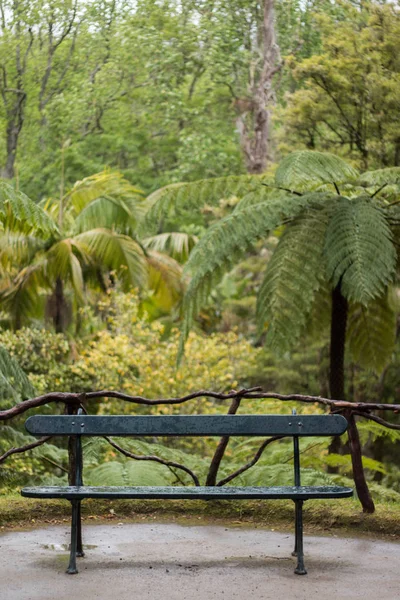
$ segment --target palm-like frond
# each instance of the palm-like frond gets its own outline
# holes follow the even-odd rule
[[[146,258],[143,250],[139,244],[131,237],[111,231],[111,230],[99,228],[87,231],[75,236],[75,241],[86,246],[89,255],[103,267],[116,272],[126,290],[133,286],[145,287],[147,282],[147,267]]]
[[[3,346],[0,346],[0,398],[11,398],[15,399],[20,397],[27,398],[34,394],[34,389],[26,375],[16,361]]]
[[[10,185],[4,182],[0,182],[0,220],[3,224],[4,228],[10,231],[15,231],[29,235],[30,233],[35,232],[44,235],[53,235],[57,233],[57,227],[51,218],[41,207],[36,204],[21,192],[17,191]]]
[[[353,304],[350,308],[348,320],[347,333],[348,344],[354,360],[363,366],[378,371],[384,368],[390,359],[395,343],[395,332],[396,316],[390,301],[388,293],[372,301],[366,306],[359,304]]]
[[[283,200],[279,197],[257,205],[252,205],[232,214],[211,226],[194,249],[191,254],[185,270],[193,275],[184,300],[184,318],[179,356],[182,355],[184,342],[187,336],[194,318],[206,301],[211,289],[244,253],[250,248],[253,243],[266,236],[283,222],[287,217],[294,218],[310,203],[316,200],[315,194],[300,196],[290,196]]]
[[[393,244],[391,232],[382,209],[372,200],[368,197],[360,197],[351,200],[343,198],[338,199],[336,209],[331,218],[327,230],[325,250],[327,265],[327,275],[334,287],[340,282],[343,295],[352,301],[366,304],[372,299],[381,295],[393,277],[396,265],[396,252]]]
[[[22,269],[15,278],[8,282],[3,282],[3,286],[0,291],[0,304],[10,315],[16,325],[22,318],[39,316],[41,311],[40,293],[44,289],[48,289],[50,285],[46,276],[46,267],[47,263],[45,258],[40,257],[40,259],[31,265]]]
[[[198,241],[197,236],[181,232],[168,232],[145,238],[142,243],[144,247],[150,249],[167,254],[182,264],[187,261],[190,253]]]
[[[307,211],[305,215],[298,218],[286,228],[271,259],[268,264],[264,280],[259,290],[257,304],[257,319],[261,330],[266,328],[267,332],[266,343],[280,351],[284,351],[290,348],[298,339],[304,328],[313,305],[316,294],[324,279],[325,274],[323,253],[325,236],[329,215],[329,206],[315,210]]]
[[[338,184],[354,180],[358,177],[358,172],[341,158],[333,154],[314,151],[298,151],[290,154],[281,161],[275,175],[275,181],[278,186],[296,191],[310,190],[324,184]]]
[[[181,183],[173,184],[157,190],[148,196],[146,203],[148,209],[146,220],[151,223],[157,222],[164,216],[178,213],[183,208],[200,210],[205,204],[213,205],[223,198],[236,197],[240,198],[252,191],[261,190],[261,194],[265,194],[265,189],[262,185],[263,182],[269,183],[271,178],[264,175],[241,175],[202,180],[186,183]]]
[[[81,243],[73,238],[66,238],[54,244],[47,253],[46,258],[46,274],[51,282],[55,283],[58,278],[65,282],[71,282],[73,288],[79,301],[83,301],[83,289],[84,285],[83,280],[82,266],[90,263],[90,257],[88,249]]]
[[[77,233],[89,230],[95,228],[110,228],[125,233],[129,233],[135,231],[144,214],[144,210],[143,203],[138,203],[136,198],[132,197],[127,198],[110,196],[103,196],[95,199],[85,206],[75,219],[74,228]]]
[[[167,314],[181,299],[183,295],[182,267],[178,262],[171,257],[153,250],[148,252],[147,258],[148,272],[148,286],[152,293],[151,299],[158,309]]]
[[[68,193],[66,197],[67,203],[72,206],[77,215],[90,203],[98,198],[108,196],[116,198],[134,198],[138,201],[143,198],[143,192],[129,183],[121,173],[110,171],[104,171],[76,182],[72,189]]]

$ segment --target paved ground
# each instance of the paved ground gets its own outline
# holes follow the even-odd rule
[[[184,526],[172,524],[113,524],[84,525],[87,557],[79,559],[80,574],[72,576],[66,575],[68,532],[67,526],[56,526],[25,532],[8,532],[0,535],[1,568],[0,589],[0,600],[136,600],[273,600],[340,600],[344,599],[381,600],[398,600],[400,596],[400,544],[363,539],[346,539],[335,537],[305,537],[307,577],[293,575],[295,559],[290,556],[293,544],[293,535],[260,529],[225,528],[220,526]]]

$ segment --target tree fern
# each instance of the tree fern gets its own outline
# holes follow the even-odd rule
[[[325,274],[325,267],[323,257],[325,234],[328,222],[329,207],[307,211],[305,215],[298,218],[287,227],[271,259],[268,264],[264,280],[261,285],[258,296],[257,309],[257,318],[261,331],[266,327],[267,332],[266,343],[280,351],[287,350],[298,339],[304,328],[313,305],[316,293],[321,285]]]
[[[341,183],[350,181],[358,177],[358,172],[341,158],[332,154],[313,151],[298,151],[290,154],[281,161],[275,175],[275,181],[277,185],[295,191],[302,191],[316,188],[322,184],[331,184],[336,187]]]
[[[34,395],[34,389],[27,376],[16,360],[14,359],[4,347],[0,345],[0,398],[3,399],[7,398],[13,400],[22,398],[23,399],[30,397]]]
[[[351,305],[349,313],[348,322],[347,335],[349,347],[354,360],[365,367],[379,371],[384,368],[389,361],[395,345],[395,335],[396,315],[391,305],[387,294],[383,296],[375,299],[366,306],[359,303]]]
[[[0,220],[5,228],[11,231],[18,231],[22,233],[29,234],[33,231],[38,232],[42,235],[52,235],[57,233],[57,227],[52,219],[46,213],[42,208],[33,202],[23,193],[15,190],[12,186],[4,182],[0,182]]]
[[[288,216],[293,217],[301,212],[308,203],[315,200],[314,196],[289,196],[282,202],[281,198],[256,205],[252,205],[217,222],[206,232],[192,252],[184,271],[193,274],[183,303],[184,319],[179,357],[182,356],[184,342],[187,336],[194,318],[207,299],[211,289],[233,265],[251,246],[254,242],[266,236],[273,230]]]
[[[382,210],[374,201],[367,197],[361,197],[353,199],[340,198],[328,226],[326,237],[325,251],[327,268],[327,274],[334,288],[340,281],[342,294],[350,300],[365,304],[382,294],[393,277],[396,265],[396,253],[390,229]]]
[[[180,208],[195,209],[200,209],[206,204],[213,205],[223,198],[226,198],[234,196],[240,198],[252,191],[260,191],[261,194],[265,195],[265,188],[263,189],[262,183],[270,183],[270,178],[265,175],[242,175],[240,176],[231,176],[212,179],[201,180],[193,182],[172,184],[155,191],[147,198],[146,202],[148,209],[146,220],[151,223],[159,222],[162,217],[169,215],[178,213]]]

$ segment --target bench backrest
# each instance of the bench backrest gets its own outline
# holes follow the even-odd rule
[[[347,421],[342,415],[197,415],[139,416],[116,416],[66,415],[58,416],[36,415],[26,419],[26,428],[29,433],[36,435],[56,435],[67,436],[74,435],[97,436],[105,435],[122,436],[257,436],[283,435],[281,436],[326,436],[339,435],[345,432],[347,428]]]

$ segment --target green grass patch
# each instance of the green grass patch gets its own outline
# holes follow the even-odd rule
[[[134,522],[152,520],[190,524],[223,523],[228,526],[252,526],[293,530],[294,522],[294,504],[290,501],[226,501],[174,500],[168,501],[120,500],[116,501],[87,499],[82,504],[82,513],[85,522],[126,521]],[[306,533],[333,533],[354,536],[367,534],[400,539],[400,504],[390,503],[380,503],[376,505],[376,512],[372,515],[363,514],[359,502],[353,498],[339,501],[310,501],[305,504],[304,519]],[[2,530],[69,522],[70,518],[70,505],[68,501],[60,500],[44,500],[23,498],[16,494],[0,497],[0,526]]]

